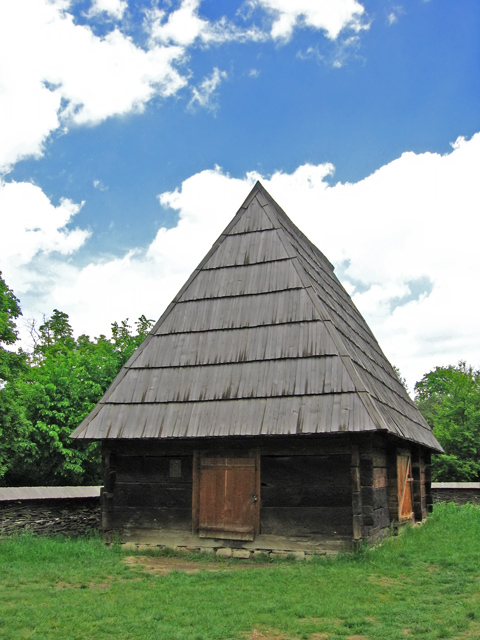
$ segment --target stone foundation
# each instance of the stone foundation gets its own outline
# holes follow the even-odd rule
[[[314,556],[333,557],[340,552],[351,551],[353,541],[349,538],[333,539],[314,537],[290,537],[270,535],[259,535],[252,542],[201,538],[193,534],[189,534],[182,531],[174,532],[143,531],[141,537],[136,534],[131,541],[125,538],[121,539],[122,546],[127,549],[143,551],[147,549],[160,548],[168,548],[180,553],[202,553],[214,555],[220,558],[229,558],[246,559],[261,558],[270,559],[291,557],[300,560],[311,560]]]

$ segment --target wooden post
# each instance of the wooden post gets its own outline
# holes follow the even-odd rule
[[[354,546],[358,546],[362,539],[363,522],[362,511],[362,501],[360,475],[360,457],[358,445],[352,444],[351,467],[352,504],[353,538]]]
[[[416,521],[422,521],[427,516],[425,483],[425,464],[422,447],[416,446],[412,452],[412,464],[413,486],[413,504],[414,516]]]
[[[199,501],[200,479],[199,465],[200,463],[200,451],[194,451],[193,456],[192,485],[192,533],[197,535],[199,524]]]
[[[111,514],[113,507],[113,502],[116,474],[116,456],[107,443],[102,442],[102,465],[104,481],[104,485],[101,490],[101,527],[104,534],[106,534],[112,529],[111,522]]]
[[[424,456],[425,464],[425,499],[426,509],[428,513],[431,513],[433,508],[433,501],[431,489],[431,454],[430,450],[425,450]]]

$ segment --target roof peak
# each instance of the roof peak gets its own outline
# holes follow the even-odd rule
[[[160,438],[318,434],[378,430],[437,449],[438,443],[405,392],[366,323],[333,272],[333,267],[320,250],[301,232],[258,180],[239,210],[173,300],[140,347],[128,361],[98,405],[74,432],[74,437],[93,439],[118,438]]]

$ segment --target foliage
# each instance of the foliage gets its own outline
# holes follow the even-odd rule
[[[153,570],[143,571],[139,565],[125,563],[124,558],[134,552],[103,545],[100,539],[37,538],[24,536],[2,540],[0,556],[0,636],[5,640],[36,637],[54,640],[94,638],[101,639],[237,640],[252,638],[282,638],[346,640],[353,638],[376,640],[397,640],[404,637],[429,640],[479,637],[478,583],[480,556],[480,508],[471,506],[459,507],[451,504],[435,506],[433,516],[421,527],[407,529],[404,534],[362,554],[327,560],[321,558],[308,562],[277,562],[266,565],[208,561],[197,562],[198,573],[175,571],[166,576]]]
[[[433,456],[432,472],[434,481],[480,481],[480,372],[460,361],[457,366],[439,367],[427,374],[415,385],[417,405],[444,449],[446,454]]]
[[[153,323],[142,316],[136,323],[136,333],[133,333],[128,321],[112,324],[112,339],[101,336],[92,340],[86,334],[75,339],[68,315],[56,309],[50,318],[46,319],[35,333],[36,344],[31,354],[13,354],[23,362],[23,366],[5,367],[7,384],[0,390],[0,478],[5,485],[17,485],[94,484],[100,481],[100,464],[98,443],[71,441],[70,434],[101,398],[120,369],[147,334]],[[2,280],[0,337],[8,344],[13,344],[17,336],[14,321],[21,313],[18,301]]]
[[[21,315],[21,311],[18,300],[6,284],[0,271],[0,383],[7,381],[21,369],[24,363],[24,354],[18,354],[11,350],[4,347],[14,345],[18,338],[18,334],[16,326],[16,320]]]
[[[29,424],[25,414],[24,407],[19,403],[11,381],[27,370],[26,354],[21,351],[17,353],[11,349],[18,338],[16,323],[17,318],[21,315],[21,311],[18,300],[2,278],[0,273],[0,479],[5,474],[13,457],[17,453],[25,454],[30,447],[28,438]]]

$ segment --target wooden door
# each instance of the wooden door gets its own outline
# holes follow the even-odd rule
[[[412,487],[413,481],[412,475],[411,458],[409,454],[397,455],[397,468],[398,490],[399,520],[403,520],[408,519],[413,517]]]
[[[244,540],[253,540],[257,529],[258,513],[257,474],[257,462],[255,457],[245,458],[217,457],[201,456],[199,467],[198,532],[200,537],[208,537]]]

